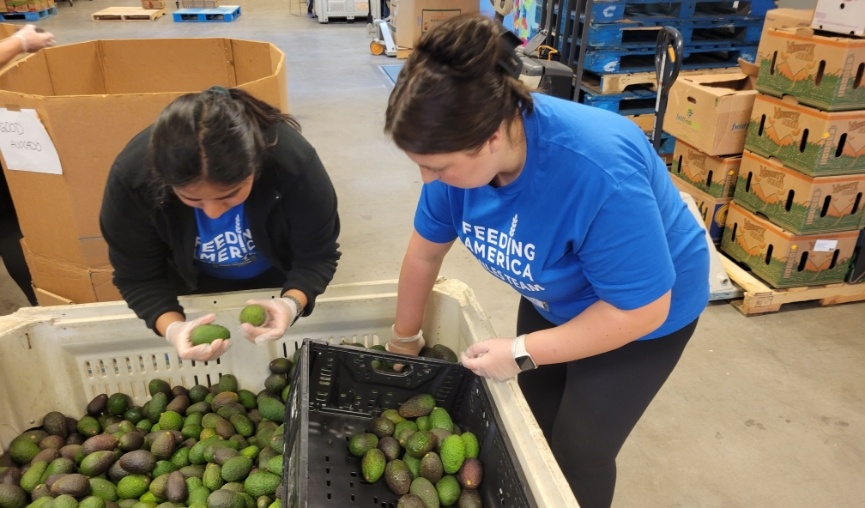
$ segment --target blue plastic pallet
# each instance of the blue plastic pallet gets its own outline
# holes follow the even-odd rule
[[[742,0],[738,2],[727,0],[669,0],[662,2],[655,0],[621,0],[607,1],[599,0],[593,4],[591,12],[593,21],[603,23],[617,22],[626,19],[654,18],[659,21],[669,20],[724,16],[760,18],[764,17],[767,11],[774,8],[774,0]]]
[[[172,19],[176,22],[231,22],[241,15],[241,10],[240,6],[222,6],[217,8],[195,9],[186,8],[174,11]]]
[[[654,60],[655,48],[641,48],[639,49],[591,49],[586,51],[584,62],[584,69],[599,74],[640,72],[655,70]],[[754,63],[758,46],[747,46],[739,47],[733,46],[728,48],[701,48],[685,47],[682,56],[682,69],[698,69],[736,66],[739,58]],[[565,43],[562,54],[569,55],[570,45]]]
[[[36,21],[48,17],[48,16],[57,14],[57,7],[50,7],[50,8],[38,11],[18,12],[14,12],[0,13],[0,19],[5,20],[13,20]]]
[[[679,30],[682,35],[684,45],[697,48],[708,47],[726,47],[746,45],[759,45],[764,19],[746,19],[730,20],[719,18],[720,19],[680,20],[675,23],[661,22],[654,20],[626,20],[615,23],[593,23],[589,25],[588,46],[594,48],[619,48],[623,49],[646,48],[655,48],[658,33],[663,26],[673,26]],[[581,33],[571,37],[576,40],[577,44],[581,44]],[[581,30],[585,25],[581,21]]]

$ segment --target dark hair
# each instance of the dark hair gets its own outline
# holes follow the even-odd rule
[[[510,123],[521,113],[532,113],[533,102],[528,88],[515,76],[513,47],[501,37],[502,29],[492,20],[481,15],[474,14],[450,18],[434,29],[422,36],[401,70],[387,107],[385,129],[402,150],[422,154],[447,153],[477,149],[483,145],[504,122]]]
[[[266,148],[276,142],[276,130],[272,127],[283,121],[300,131],[300,126],[293,117],[239,89],[228,89],[216,86],[202,92],[182,95],[173,100],[160,114],[153,126],[150,139],[149,152],[154,188],[158,199],[163,198],[169,187],[181,187],[203,180],[219,185],[230,186],[257,174]],[[265,138],[272,135],[271,141]]]

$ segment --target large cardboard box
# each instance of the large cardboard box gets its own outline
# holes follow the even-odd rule
[[[393,23],[396,46],[407,48],[413,48],[415,44],[423,34],[450,18],[459,15],[479,12],[479,4],[477,0],[400,0],[396,5],[394,16],[395,20]]]
[[[858,0],[817,0],[816,6],[811,26],[816,29],[851,35],[865,36],[865,2]]]
[[[697,188],[675,175],[671,175],[674,184],[680,192],[687,193],[693,198],[702,217],[705,226],[713,242],[717,244],[721,242],[723,230],[726,220],[727,210],[733,198],[717,198],[706,193]]]
[[[113,284],[113,268],[109,265],[98,267],[84,267],[36,254],[29,249],[26,240],[22,240],[21,245],[31,274],[33,287],[40,305],[44,306],[122,300],[119,291]]]
[[[865,39],[841,36],[829,36],[825,34],[815,34],[813,30],[800,28],[796,29],[770,29],[760,43],[757,59],[759,70],[756,86],[759,91],[777,96],[792,95],[801,103],[828,111],[865,109],[865,88],[862,84],[862,70],[865,65]]]
[[[761,39],[761,43],[767,32],[772,29],[779,28],[788,28],[809,27],[811,23],[814,13],[814,9],[775,8],[766,12]]]
[[[865,172],[865,111],[826,112],[800,104],[790,95],[781,99],[761,94],[755,100],[748,127],[745,148],[766,157],[774,156],[780,159],[784,164],[810,176],[818,176],[860,173]]]
[[[29,250],[47,263],[54,260],[61,268],[73,266],[83,270],[99,270],[109,265],[106,245],[99,230],[98,215],[108,171],[118,153],[133,136],[152,122],[169,102],[183,93],[197,92],[214,85],[242,88],[284,111],[288,111],[284,54],[270,43],[220,38],[100,40],[49,48],[27,56],[0,72],[0,106],[17,110],[34,110],[56,149],[62,168],[62,175],[18,170],[3,159],[4,172]],[[61,287],[54,286],[60,296],[65,296]]]
[[[723,155],[738,154],[742,152],[750,113],[757,93],[754,89],[754,77],[740,72],[732,73],[680,76],[670,89],[667,108],[663,121],[663,130],[684,141],[699,150],[709,155]]]
[[[721,248],[731,258],[747,266],[756,275],[776,288],[826,284],[843,282],[857,241],[858,231],[832,233],[798,236],[748,211],[733,201],[729,207]]]
[[[732,198],[735,188],[741,160],[741,155],[721,156],[710,156],[680,140],[677,140],[674,151],[671,172],[703,192],[715,198]]]
[[[860,231],[853,259],[851,261],[846,281],[852,283],[865,283],[865,229]]]
[[[796,234],[807,234],[839,231],[858,230],[865,214],[865,174],[841,176],[811,177],[786,167],[777,158],[767,159],[747,150],[743,155],[739,178],[735,188],[735,202],[751,211],[764,215],[774,223]]]

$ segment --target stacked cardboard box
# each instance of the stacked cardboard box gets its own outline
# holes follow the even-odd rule
[[[44,145],[52,145],[59,159],[60,173],[45,173],[45,158],[33,168],[15,162],[15,146],[6,133],[0,148],[6,177],[24,237],[22,244],[39,301],[43,305],[117,300],[120,296],[111,283],[112,271],[98,221],[105,181],[113,160],[131,138],[155,120],[160,111],[177,96],[217,85],[241,88],[288,112],[284,54],[270,43],[221,38],[102,40],[57,46],[31,54],[0,72],[0,103],[23,118],[39,118],[30,124],[36,137],[40,123],[45,136],[39,138]]]
[[[55,0],[5,0],[5,2],[0,3],[0,12],[36,12],[46,10],[55,6]]]
[[[861,70],[865,63],[865,39],[813,31],[806,28],[772,28],[762,38],[758,54],[759,71],[756,86],[759,93],[755,99],[748,127],[745,148],[721,246],[726,254],[749,267],[754,273],[776,288],[842,282],[847,277],[860,232],[865,225],[865,89],[861,85]]]
[[[677,138],[670,170],[676,187],[692,196],[703,214],[704,220],[711,237],[718,244],[721,240],[728,206],[732,198],[738,176],[747,125],[756,92],[754,88],[755,77],[742,72],[685,76],[680,76],[670,91],[663,129]]]
[[[219,0],[180,0],[180,7],[190,9],[213,8],[220,7]]]
[[[165,9],[166,5],[166,0],[141,0],[141,8],[149,10],[156,10]]]

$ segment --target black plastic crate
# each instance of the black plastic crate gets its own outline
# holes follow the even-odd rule
[[[394,508],[399,500],[382,479],[372,485],[364,481],[361,472],[361,459],[348,454],[348,441],[352,435],[365,431],[370,421],[385,409],[394,408],[412,396],[423,393],[433,394],[438,406],[445,408],[463,431],[471,431],[477,436],[481,446],[479,458],[484,466],[484,477],[479,489],[485,507],[533,507],[538,506],[526,485],[525,477],[508,438],[501,430],[501,421],[482,380],[460,365],[426,358],[398,357],[405,369],[400,373],[375,369],[375,360],[393,362],[397,357],[387,352],[335,345],[305,338],[299,362],[292,379],[291,395],[287,403],[287,420],[285,428],[284,491],[284,507],[367,507]]]

